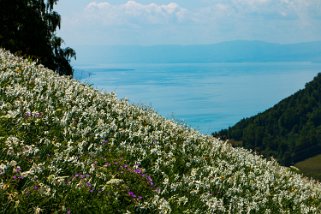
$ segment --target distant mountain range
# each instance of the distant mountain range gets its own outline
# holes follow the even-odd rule
[[[93,64],[126,63],[187,63],[244,62],[271,62],[298,61],[321,62],[321,41],[301,43],[291,44],[280,44],[257,41],[231,41],[214,44],[206,45],[168,45],[146,46],[140,46],[136,45],[128,46],[76,46],[77,57],[76,65]]]

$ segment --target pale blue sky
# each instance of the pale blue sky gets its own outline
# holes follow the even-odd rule
[[[168,0],[95,0],[60,0],[55,8],[62,17],[62,28],[58,33],[65,41],[67,46],[90,45],[119,45],[134,44],[145,45],[168,44],[208,44],[231,40],[258,40],[281,43],[290,43],[321,40],[321,0]]]

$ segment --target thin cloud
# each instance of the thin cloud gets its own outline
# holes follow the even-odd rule
[[[160,0],[143,1],[137,0],[122,1],[102,0],[95,0],[82,5],[83,11],[78,13],[69,13],[63,24],[63,28],[70,36],[70,40],[74,40],[79,37],[78,41],[112,44],[178,44],[211,43],[221,41],[242,39],[251,40],[260,40],[284,43],[320,40],[321,36],[321,14],[321,0],[208,0],[196,1],[175,0],[171,3]]]
[[[182,22],[187,14],[187,9],[180,7],[177,3],[161,4],[152,3],[148,4],[142,4],[132,0],[122,4],[111,4],[108,2],[92,2],[87,5],[85,9],[86,15],[88,18],[97,20],[101,21],[105,24],[110,25],[135,24],[135,25],[144,24],[164,24]]]

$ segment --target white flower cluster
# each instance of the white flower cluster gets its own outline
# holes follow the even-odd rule
[[[136,174],[145,173],[151,176],[155,185],[154,195],[140,202],[140,206],[162,213],[321,213],[321,184],[303,177],[284,167],[279,166],[275,161],[268,161],[244,149],[236,148],[209,136],[203,135],[194,130],[165,119],[152,110],[131,105],[125,100],[118,100],[114,94],[102,93],[88,86],[66,77],[62,77],[47,69],[16,57],[5,51],[0,49],[0,119],[21,124],[21,129],[36,132],[41,137],[28,146],[22,136],[9,136],[0,140],[0,159],[0,188],[4,189],[5,181],[3,176],[11,159],[19,162],[19,158],[37,155],[43,159],[35,159],[28,169],[22,169],[22,175],[39,175],[45,171],[51,175],[38,186],[46,196],[57,193],[45,184],[45,181],[57,186],[66,184],[64,165],[73,166],[85,173],[92,174],[97,171],[96,176],[115,186],[122,184],[122,179],[106,177],[95,160],[101,155],[122,157],[127,161],[141,167],[145,171]],[[95,186],[90,179],[86,184],[90,186]],[[39,148],[48,148],[44,152]],[[109,148],[106,153],[105,144]],[[62,130],[57,132],[52,130]]]

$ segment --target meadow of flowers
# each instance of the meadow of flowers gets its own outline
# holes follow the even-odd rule
[[[53,72],[28,60],[24,60],[0,49],[0,213],[225,213],[321,213],[321,184],[303,177],[290,168],[281,167],[273,160],[269,161],[246,150],[232,147],[230,145],[164,118],[148,108],[131,105],[125,100],[118,100],[114,93],[103,93],[67,77],[58,76]]]

